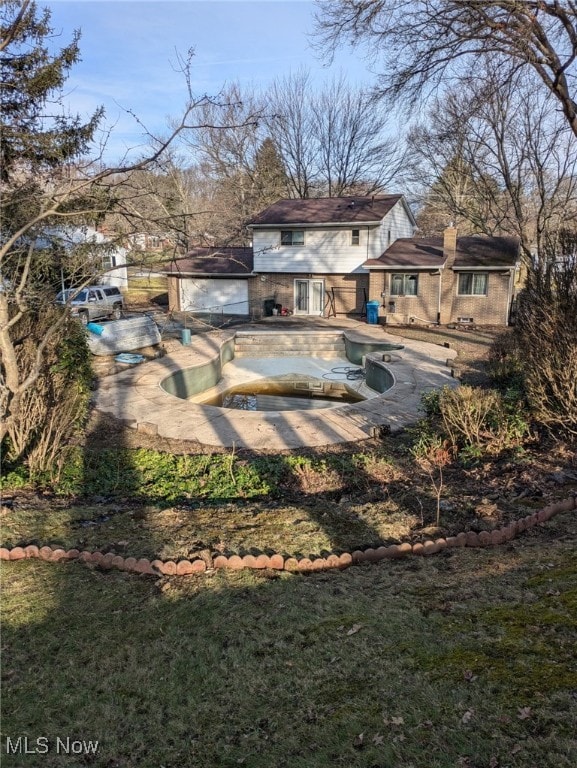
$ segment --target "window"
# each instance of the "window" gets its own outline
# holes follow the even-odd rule
[[[304,230],[282,230],[281,233],[281,245],[286,246],[299,246],[304,245]]]
[[[393,274],[391,277],[391,288],[390,292],[391,296],[416,296],[418,291],[418,274]]]
[[[358,229],[353,229],[351,235],[351,244],[354,246],[358,246],[360,243],[360,230]]]
[[[486,273],[481,273],[465,272],[459,274],[458,289],[458,295],[481,296],[487,296],[488,274]]]

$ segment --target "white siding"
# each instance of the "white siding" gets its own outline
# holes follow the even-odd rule
[[[370,258],[378,258],[387,247],[388,230],[391,230],[391,242],[400,237],[409,237],[413,235],[413,226],[402,202],[400,200],[384,218],[379,226],[373,225],[352,224],[345,226],[293,227],[283,225],[282,230],[297,229],[304,229],[304,246],[280,246],[280,229],[253,229],[254,272],[262,273],[345,274],[359,270],[364,261]],[[352,229],[360,229],[360,245],[351,245]]]
[[[225,279],[199,278],[197,279],[181,279],[180,284],[180,306],[182,311],[203,311],[224,312],[224,314],[249,315],[248,290],[248,281],[241,279]]]
[[[382,221],[380,226],[378,235],[374,240],[374,244],[375,250],[370,258],[377,258],[397,239],[411,237],[414,235],[414,227],[408,216],[402,201],[399,201],[387,214]]]
[[[254,265],[255,272],[322,273],[348,273],[357,269],[367,258],[367,243],[376,231],[376,227],[372,226],[367,238],[367,226],[304,228],[304,246],[280,246],[280,230],[263,230],[255,229],[253,237]],[[351,245],[352,228],[360,230],[359,245]],[[292,229],[287,226],[282,229]]]

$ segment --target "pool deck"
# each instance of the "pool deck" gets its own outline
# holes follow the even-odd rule
[[[457,386],[446,363],[456,355],[455,351],[440,346],[389,335],[382,326],[344,323],[307,326],[306,330],[344,330],[352,340],[401,344],[406,348],[391,352],[391,362],[385,363],[396,380],[392,389],[362,402],[310,411],[254,412],[220,408],[180,399],[165,392],[160,386],[161,381],[178,370],[204,364],[218,356],[221,345],[235,335],[235,330],[217,331],[192,336],[192,345],[186,346],[175,340],[165,343],[167,355],[102,378],[93,399],[95,410],[109,414],[140,431],[168,438],[195,442],[206,446],[274,450],[324,446],[366,439],[373,436],[375,428],[388,427],[393,434],[421,417],[418,410],[423,392],[446,385]],[[254,358],[238,358],[225,366],[224,374],[231,365],[251,377],[255,373],[265,376],[282,374],[293,362],[297,373],[307,367],[307,358],[263,358],[256,364]],[[318,375],[324,364],[327,371],[338,365],[353,365],[346,360],[310,358],[310,375]],[[243,331],[266,332],[262,325],[238,328]],[[287,325],[287,330],[297,330],[296,325]]]

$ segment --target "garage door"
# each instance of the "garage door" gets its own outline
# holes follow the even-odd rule
[[[248,290],[248,281],[240,279],[201,279],[181,279],[181,288],[180,305],[182,311],[196,312],[201,311],[223,312],[224,314],[243,315],[249,315]]]

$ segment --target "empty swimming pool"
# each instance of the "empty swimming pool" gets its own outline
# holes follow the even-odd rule
[[[222,346],[220,353],[207,363],[178,371],[162,380],[161,386],[168,394],[200,404],[249,411],[313,410],[360,402],[382,393],[393,384],[393,377],[371,377],[370,387],[365,384],[365,371],[362,365],[351,365],[351,354],[357,361],[360,349],[352,350],[341,334],[284,334],[280,340],[277,334],[252,334],[239,335]],[[383,349],[391,349],[391,344],[382,344]]]
[[[202,404],[248,411],[315,410],[321,408],[329,408],[348,403],[360,402],[365,399],[362,395],[343,384],[315,379],[289,378],[278,379],[262,379],[241,385],[234,386],[203,400]]]

